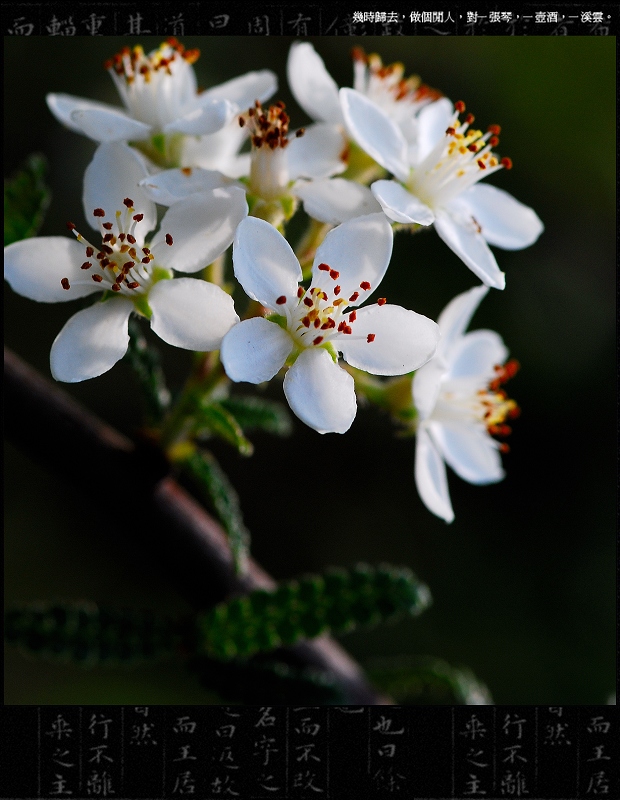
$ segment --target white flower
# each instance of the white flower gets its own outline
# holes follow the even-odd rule
[[[499,126],[491,126],[486,133],[471,128],[474,118],[469,114],[462,123],[458,117],[466,108],[460,101],[454,108],[446,98],[424,107],[418,115],[418,141],[415,159],[402,132],[383,111],[361,94],[349,89],[341,89],[340,95],[347,126],[359,145],[394,176],[396,180],[380,180],[371,185],[371,190],[389,218],[400,223],[434,224],[438,234],[444,241],[486,285],[503,290],[506,280],[487,244],[491,244],[507,249],[520,249],[532,245],[544,228],[536,213],[504,191],[491,186],[476,185],[481,179],[500,169],[512,167],[510,159],[498,159],[491,149],[498,144]]]
[[[174,39],[170,39],[148,55],[138,46],[125,48],[108,62],[107,66],[127,111],[105,104],[65,94],[51,94],[47,96],[48,106],[59,121],[74,131],[85,134],[98,142],[121,141],[143,142],[159,134],[200,136],[220,131],[239,111],[257,98],[268,98],[275,90],[277,84],[274,74],[267,70],[251,72],[203,92],[199,91],[192,65],[200,55],[198,50],[186,50]]]
[[[111,368],[125,353],[129,343],[128,320],[133,310],[150,319],[152,329],[167,343],[186,349],[205,351],[219,348],[222,337],[238,320],[231,298],[218,286],[191,278],[171,279],[171,270],[192,273],[212,262],[231,244],[237,224],[248,213],[244,193],[234,187],[193,195],[166,212],[160,229],[146,247],[145,234],[156,226],[156,207],[136,184],[148,173],[142,156],[123,143],[101,144],[85,173],[83,202],[86,215],[103,237],[100,247],[91,244],[69,224],[78,241],[60,237],[44,237],[22,240],[5,248],[5,277],[15,292],[39,302],[62,302],[106,290],[110,296],[72,316],[54,341],[50,357],[52,374],[58,381],[75,382],[98,376]]]
[[[291,363],[284,380],[284,392],[293,411],[300,419],[320,433],[347,431],[357,412],[353,377],[337,365],[337,351],[351,366],[378,375],[400,375],[414,370],[433,356],[438,340],[438,330],[435,322],[401,307],[387,304],[384,298],[358,311],[350,309],[363,302],[382,280],[390,259],[393,239],[390,225],[382,213],[357,218],[329,232],[317,251],[312,270],[312,282],[307,291],[299,285],[303,272],[290,246],[274,227],[262,220],[248,216],[239,226],[233,247],[234,273],[248,295],[274,313],[266,318],[256,317],[243,321],[229,331],[222,341],[221,356],[226,372],[232,380],[258,383],[270,380],[287,362]]]
[[[478,286],[456,297],[446,306],[438,320],[441,337],[435,356],[416,373],[413,379],[413,397],[419,420],[416,438],[415,479],[420,497],[431,512],[450,523],[454,518],[448,489],[445,462],[463,479],[474,484],[486,484],[500,481],[504,476],[499,453],[508,450],[507,445],[498,443],[491,435],[507,435],[510,431],[504,420],[520,413],[515,402],[507,398],[500,385],[515,374],[518,366],[515,361],[506,362],[508,352],[500,336],[492,330],[480,330],[464,333],[480,301],[488,292],[488,287]]]

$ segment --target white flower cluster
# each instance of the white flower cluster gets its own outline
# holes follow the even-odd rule
[[[264,106],[277,90],[277,77],[268,70],[252,72],[199,93],[192,65],[199,54],[170,39],[147,56],[141,47],[125,48],[106,65],[124,103],[122,109],[65,94],[48,95],[48,107],[62,124],[100,143],[84,175],[83,212],[98,236],[91,243],[69,223],[77,241],[62,236],[27,239],[5,247],[5,277],[15,292],[40,302],[66,301],[103,291],[102,300],[74,314],[58,335],[51,349],[51,372],[57,380],[77,382],[103,374],[125,355],[129,342],[128,323],[131,312],[148,319],[154,332],[170,345],[200,352],[218,350],[229,380],[262,383],[283,373],[285,395],[294,414],[319,433],[348,431],[356,415],[356,375],[410,376],[417,437],[415,476],[420,496],[431,511],[450,522],[453,518],[444,464],[473,484],[501,480],[500,445],[492,436],[508,431],[504,421],[518,410],[499,387],[515,370],[500,337],[492,331],[464,332],[487,287],[503,289],[506,281],[488,244],[514,250],[533,244],[543,229],[537,214],[505,192],[479,181],[512,163],[495,155],[500,127],[478,130],[462,102],[453,103],[415,77],[405,78],[402,64],[383,65],[379,57],[354,49],[354,88],[338,88],[311,44],[302,41],[291,46],[287,68],[289,87],[299,104],[315,122],[305,129],[289,130],[290,120],[282,102]],[[450,301],[437,323],[382,298],[368,304],[390,265],[394,230],[431,226],[484,284]],[[188,277],[220,259],[231,245],[234,277],[252,302],[241,321],[226,286]],[[285,237],[285,225],[301,204],[311,221],[305,249],[296,254]],[[156,205],[167,207],[159,225]]]

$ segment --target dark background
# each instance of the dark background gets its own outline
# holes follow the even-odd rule
[[[502,125],[500,156],[511,156],[515,169],[495,174],[490,181],[535,208],[547,228],[537,244],[521,252],[494,251],[508,281],[505,292],[491,291],[473,320],[473,326],[498,330],[523,369],[507,388],[522,408],[505,459],[507,478],[496,486],[476,487],[449,476],[456,521],[449,526],[429,513],[417,496],[413,480],[414,442],[395,438],[390,422],[372,409],[361,409],[349,434],[322,437],[298,423],[290,441],[255,435],[256,454],[246,461],[222,445],[213,447],[240,493],[256,559],[278,579],[358,561],[407,564],[431,587],[435,605],[420,618],[345,636],[343,642],[360,661],[376,655],[429,654],[472,669],[499,704],[591,704],[607,702],[615,687],[614,603],[616,447],[615,442],[615,38],[518,37],[322,38],[312,40],[339,85],[352,85],[349,49],[356,43],[390,61],[399,60],[453,100],[463,99],[482,128],[493,122]],[[5,465],[5,600],[90,599],[101,603],[183,611],[186,604],[158,576],[131,560],[100,520],[100,511],[112,503],[108,482],[94,475],[90,496],[82,495],[7,446]],[[42,235],[65,235],[67,219],[87,233],[81,209],[81,179],[96,144],[61,127],[45,107],[45,94],[54,90],[116,104],[120,103],[102,62],[131,40],[124,38],[5,38],[5,174],[36,149],[50,158],[53,199]],[[178,663],[117,671],[46,664],[8,651],[5,672],[5,702],[20,704],[73,703],[216,703]],[[382,291],[390,300],[435,318],[450,299],[478,282],[432,231],[412,238],[400,233]],[[183,44],[203,51],[196,67],[199,83],[206,88],[254,68],[275,70],[295,127],[309,122],[287,91],[285,67],[290,38],[185,38]],[[57,332],[80,304],[35,305],[5,287],[5,335],[7,345],[49,377],[49,349]],[[140,404],[132,374],[120,363],[109,374],[65,389],[121,431],[130,432],[140,423]],[[171,385],[180,385],[189,362],[188,353],[159,344]],[[141,40],[147,52],[161,42],[158,37]],[[281,388],[274,384],[269,395],[281,398]]]

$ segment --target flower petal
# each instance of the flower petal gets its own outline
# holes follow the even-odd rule
[[[342,353],[345,360],[352,366],[375,375],[401,375],[419,368],[431,358],[435,352],[439,338],[439,329],[436,323],[426,317],[396,305],[373,305],[357,310],[355,320],[351,325],[352,335],[340,334],[333,339],[335,345]],[[373,335],[374,339],[369,342],[368,335]]]
[[[423,420],[430,416],[436,405],[442,383],[446,370],[445,361],[438,355],[441,344],[441,339],[437,354],[419,369],[415,373],[412,383],[412,390],[414,405],[420,419]]]
[[[286,397],[292,410],[301,420],[319,433],[344,433],[349,429],[356,415],[356,402],[353,378],[333,361],[329,353],[322,347],[304,350],[286,373],[283,386]]]
[[[461,201],[466,203],[482,230],[482,235],[488,243],[509,250],[521,249],[529,246],[536,241],[544,229],[544,225],[532,208],[521,203],[508,193],[491,185],[485,184],[476,184],[461,196]]]
[[[171,206],[162,220],[160,228],[150,246],[156,263],[167,268],[186,273],[196,272],[211,263],[229,247],[233,240],[238,223],[247,215],[247,204],[244,191],[237,187],[230,187],[190,195]],[[172,243],[171,247],[166,241],[166,236],[172,236]]]
[[[238,155],[239,150],[248,135],[247,127],[241,128],[236,120],[212,135],[198,137],[187,137],[183,145],[182,163],[189,167],[201,167],[208,170],[217,170],[230,177],[234,178],[249,174],[249,154]]]
[[[324,262],[339,273],[336,284],[341,286],[341,296],[347,298],[357,291],[361,297],[352,305],[359,305],[377,288],[384,276],[391,256],[393,244],[393,234],[389,223],[383,213],[379,213],[354,218],[331,230],[317,250],[312,269],[312,286],[320,286],[325,290],[326,274],[317,268]],[[370,289],[365,290],[359,285],[364,282],[370,283]]]
[[[51,93],[46,96],[46,101],[50,110],[57,120],[70,129],[80,134],[84,133],[83,129],[77,124],[73,120],[71,116],[72,112],[78,110],[94,110],[118,113],[118,108],[107,104],[95,102],[87,99],[67,94],[59,93]]]
[[[460,294],[448,303],[439,316],[438,323],[441,333],[441,341],[437,351],[441,353],[449,353],[457,341],[462,337],[481,301],[488,292],[488,287],[483,285],[474,287],[466,292]]]
[[[116,211],[123,211],[123,220],[127,209],[123,203],[125,199],[131,199],[136,211],[144,216],[136,226],[134,234],[140,246],[144,241],[146,234],[155,227],[157,219],[156,207],[142,188],[137,185],[149,173],[142,155],[124,143],[114,142],[101,144],[97,149],[84,174],[83,204],[85,217],[96,231],[100,231],[100,224],[105,221],[111,222],[116,229]],[[93,217],[93,209],[104,209],[105,217]]]
[[[488,330],[477,330],[466,334],[456,342],[450,354],[449,367],[446,375],[447,379],[455,379],[479,377],[483,379],[479,384],[494,377],[494,367],[505,363],[508,356],[508,351],[500,335],[494,331]]]
[[[273,310],[280,309],[282,305],[276,301],[283,296],[290,302],[294,297],[296,306],[298,285],[302,278],[301,267],[291,247],[284,237],[271,225],[265,221],[254,217],[246,217],[238,227],[233,248],[233,262],[235,276],[248,296]]]
[[[217,188],[224,188],[232,185],[232,180],[218,171],[195,168],[174,169],[166,170],[143,179],[139,185],[151,200],[161,205],[170,206],[189,195],[201,192],[209,192]]]
[[[4,277],[15,292],[30,299],[40,302],[60,302],[72,300],[101,291],[100,287],[90,279],[88,272],[81,270],[80,266],[85,260],[85,246],[67,237],[36,237],[15,242],[4,249]],[[63,278],[69,279],[70,289],[66,290],[60,285]]]
[[[78,312],[69,319],[56,338],[51,348],[50,361],[52,375],[57,381],[78,382],[98,376],[106,372],[125,355],[129,343],[128,322],[134,303],[123,298],[112,298],[104,302],[98,302],[91,306]]]
[[[505,475],[496,441],[490,436],[482,425],[454,425],[430,422],[429,427],[446,463],[464,480],[473,484],[486,484],[501,481]]]
[[[435,215],[429,207],[397,182],[392,180],[379,180],[372,184],[371,191],[389,218],[397,222],[406,223],[415,223],[423,225],[431,225],[435,219]]]
[[[340,178],[309,181],[299,181],[293,188],[294,193],[302,199],[306,213],[313,218],[325,223],[336,225],[359,216],[381,212],[381,207],[368,187]]]
[[[151,321],[151,327],[156,334],[167,343],[177,347],[201,352],[219,349],[223,336],[240,320],[235,311],[232,298],[217,285],[201,280],[190,278],[159,281],[149,292],[148,301],[153,314]]]
[[[293,342],[288,333],[275,323],[259,316],[241,322],[230,330],[223,339],[220,356],[227,374],[232,381],[239,382],[261,383],[272,379],[282,367],[293,348]]]
[[[290,48],[287,66],[287,75],[289,87],[297,102],[312,119],[339,124],[344,124],[338,93],[338,86],[326,69],[323,60],[316,52],[313,46],[307,42],[294,42]]]
[[[408,177],[409,167],[407,156],[407,143],[401,131],[391,119],[377,105],[355,90],[344,88],[339,91],[342,110],[349,132],[359,145],[364,150],[376,161],[403,182]]]
[[[262,103],[276,92],[278,83],[276,74],[269,70],[262,70],[249,72],[206,90],[200,97],[209,100],[226,100],[236,105],[242,111],[246,111],[257,99]]]
[[[416,162],[420,163],[434,148],[445,135],[446,130],[451,124],[454,113],[452,103],[446,98],[441,98],[422,108],[417,118],[417,157]]]
[[[306,128],[303,136],[292,138],[286,151],[290,176],[292,180],[299,177],[316,178],[325,178],[346,170],[346,163],[342,156],[345,152],[347,141],[340,127],[326,123],[317,123]]]
[[[87,136],[97,142],[136,141],[147,139],[152,133],[152,126],[134,119],[123,111],[112,108],[94,108],[78,108],[71,112],[70,117],[74,126]]]
[[[225,100],[215,100],[208,103],[203,102],[200,107],[194,109],[181,117],[166,124],[162,129],[165,134],[176,132],[196,136],[212,134],[220,130],[232,120],[236,111],[236,106]]]
[[[426,428],[423,424],[418,429],[416,436],[415,469],[414,470],[416,486],[421,499],[428,509],[434,514],[449,523],[455,519],[450,499],[445,464]]]
[[[473,224],[467,226],[461,218],[456,218],[447,211],[442,209],[436,213],[435,228],[438,234],[442,239],[486,285],[499,289],[505,288],[505,275],[500,271],[496,261],[483,236],[477,232]]]

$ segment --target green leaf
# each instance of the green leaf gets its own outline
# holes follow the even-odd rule
[[[156,660],[178,654],[181,639],[177,623],[148,611],[121,610],[100,608],[94,603],[73,603],[29,604],[6,608],[4,620],[4,635],[6,641],[38,656],[89,666],[108,664],[127,664]]]
[[[376,686],[393,697],[399,705],[492,705],[493,701],[487,688],[468,669],[452,667],[444,661],[432,657],[410,656],[371,659],[365,666],[368,676]]]
[[[322,576],[308,576],[282,584],[273,591],[258,590],[221,604],[197,617],[196,652],[220,660],[247,658],[258,652],[270,650],[327,632],[341,633],[360,625],[374,625],[404,614],[418,614],[430,604],[430,591],[407,569],[382,565],[376,568],[360,565],[349,570],[332,569]]]
[[[234,488],[216,460],[211,453],[195,450],[178,462],[188,475],[199,494],[212,504],[227,533],[237,572],[243,572],[250,544],[250,534],[244,524],[238,496]]]
[[[289,436],[292,430],[292,424],[290,416],[282,404],[255,396],[244,396],[240,397],[231,397],[221,401],[221,406],[233,415],[243,430],[250,428],[257,428],[279,436]]]
[[[208,433],[215,434],[235,447],[242,455],[249,456],[253,453],[253,445],[244,435],[242,428],[234,415],[221,404],[217,402],[210,402],[201,406],[196,415],[196,431],[197,435]]]
[[[9,179],[5,179],[4,190],[4,245],[6,246],[14,242],[36,235],[42,223],[50,201],[50,193],[45,180],[47,169],[47,162],[43,155],[36,153],[30,155],[25,161],[21,169]]]
[[[149,344],[143,334],[137,318],[130,316],[129,323],[129,331],[130,337],[129,346],[125,357],[131,366],[139,382],[143,395],[148,420],[151,424],[159,422],[163,417],[170,403],[170,395],[165,383],[165,379],[157,350]]]

